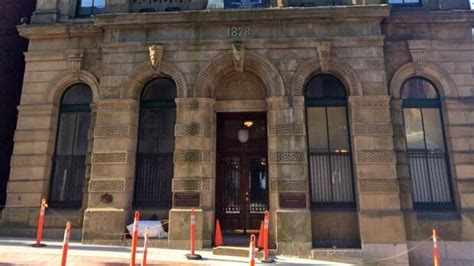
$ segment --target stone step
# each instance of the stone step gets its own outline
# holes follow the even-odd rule
[[[218,247],[214,247],[213,250],[213,255],[233,256],[242,257],[248,257],[249,255],[249,248],[247,247],[233,246],[220,246]],[[256,258],[260,258],[263,257],[263,250],[257,250],[256,248]],[[275,256],[276,252],[276,250],[269,250],[269,255],[271,256]]]
[[[363,256],[363,249],[313,249],[311,252],[311,258],[318,260],[324,260],[345,263],[349,263],[357,265],[364,265]]]

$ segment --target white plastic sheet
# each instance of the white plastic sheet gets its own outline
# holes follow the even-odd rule
[[[167,232],[164,229],[160,221],[152,220],[141,220],[140,222],[139,220],[138,233],[139,238],[143,238],[148,227],[149,229],[149,238],[167,238],[168,236]],[[133,233],[133,223],[126,227],[130,234],[131,236]]]

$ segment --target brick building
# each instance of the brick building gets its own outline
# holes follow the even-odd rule
[[[0,0],[0,79],[0,206],[5,205],[7,183],[10,170],[10,159],[13,149],[13,137],[16,125],[17,116],[17,112],[16,108],[20,101],[22,82],[24,71],[24,58],[23,54],[27,49],[27,40],[19,36],[16,26],[20,24],[22,18],[29,18],[36,7],[36,1],[30,0],[23,1],[7,0]]]
[[[472,37],[474,17],[467,0],[356,0],[322,1],[317,0],[257,1],[157,1],[125,0],[103,1],[44,0],[38,2],[31,24],[19,28],[21,35],[30,40],[11,172],[7,205],[3,213],[2,232],[28,233],[36,222],[37,205],[43,197],[48,199],[50,207],[81,226],[73,230],[86,243],[122,244],[118,236],[131,221],[134,210],[140,210],[144,219],[169,220],[168,239],[154,241],[159,245],[175,248],[188,248],[190,209],[197,209],[197,247],[212,247],[215,219],[219,219],[228,241],[257,231],[264,211],[269,209],[271,217],[270,243],[278,253],[319,258],[332,255],[340,258],[347,256],[372,261],[407,251],[428,238],[434,226],[446,242],[442,244],[444,263],[473,263],[472,253],[460,258],[446,250],[472,250],[474,237],[474,43]],[[431,263],[431,253],[418,249],[410,253],[384,262],[398,265]],[[49,216],[46,234],[63,231],[64,220]]]

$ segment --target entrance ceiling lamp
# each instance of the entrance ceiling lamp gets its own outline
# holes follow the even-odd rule
[[[240,129],[239,128],[238,135],[238,140],[243,144],[248,142],[249,138],[249,128],[253,125],[253,121],[247,120],[246,119],[243,123],[244,127]]]

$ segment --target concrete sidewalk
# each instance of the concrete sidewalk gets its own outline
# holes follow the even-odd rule
[[[62,241],[45,241],[46,247],[40,248],[34,248],[30,245],[34,243],[34,239],[15,238],[0,238],[0,265],[60,265],[61,261],[61,257]],[[70,243],[68,257],[68,265],[129,265],[130,255],[130,248],[126,247],[110,246],[86,245],[76,242]],[[202,255],[204,259],[200,261],[189,261],[184,257],[189,251],[180,250],[149,248],[148,257],[148,265],[236,265],[248,265],[248,259],[243,257],[221,256],[213,255],[211,250],[199,251],[198,254]],[[348,264],[324,261],[301,259],[278,256],[275,263],[269,265],[352,265]],[[142,261],[141,249],[139,247],[137,257],[137,264]],[[257,259],[257,265],[261,263]]]

